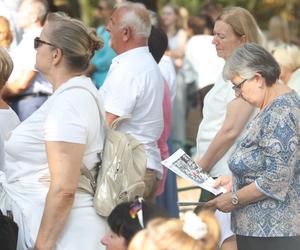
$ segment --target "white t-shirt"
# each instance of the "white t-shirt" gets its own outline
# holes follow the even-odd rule
[[[19,125],[20,121],[18,117],[14,111],[10,108],[6,109],[0,109],[0,170],[3,170],[4,162],[4,141],[8,139],[10,135],[10,132]]]
[[[232,101],[235,97],[235,94],[232,88],[232,83],[223,79],[222,75],[220,75],[214,86],[208,93],[205,97],[204,101],[203,114],[203,119],[199,126],[197,137],[197,153],[201,158],[208,148],[212,140],[215,136],[222,126],[225,119],[226,112],[228,103]],[[209,173],[214,177],[225,175],[231,175],[227,162],[232,150],[235,146],[235,143],[227,152],[213,167]]]
[[[104,138],[104,130],[100,131],[100,123],[99,112],[95,102],[91,95],[88,91],[81,89],[71,89],[64,91],[68,86],[81,85],[85,86],[98,95],[97,91],[90,79],[83,76],[79,76],[71,79],[58,88],[52,96],[31,116],[19,125],[12,133],[10,139],[6,142],[5,147],[7,157],[5,166],[7,178],[9,182],[29,177],[40,171],[45,171],[46,175],[49,176],[49,172],[46,152],[45,147],[45,140],[50,141],[62,141],[74,143],[86,144],[86,149],[84,155],[84,162],[87,168],[92,168],[97,163],[98,159],[97,155],[102,149]]]
[[[173,103],[176,95],[176,73],[174,64],[172,60],[169,56],[164,55],[161,59],[158,65],[161,71],[163,77],[166,81],[168,84],[170,90],[171,98],[172,103]]]
[[[118,128],[119,130],[130,134],[143,143],[147,156],[147,167],[156,170],[162,174],[162,168],[160,163],[161,159],[159,150],[157,146],[157,142],[163,130],[163,113],[162,109],[163,91],[163,80],[158,66],[149,52],[148,47],[140,47],[128,51],[117,56],[113,60],[106,79],[100,91],[104,104],[105,111],[120,116],[129,114],[133,115],[131,119],[123,121]]]
[[[222,72],[224,64],[224,59],[218,57],[215,46],[212,44],[213,36],[207,35],[195,35],[189,39],[186,45],[185,52],[185,59],[189,61],[193,68],[197,76],[197,80],[198,88],[202,88],[210,84],[215,83],[218,79],[218,77]]]

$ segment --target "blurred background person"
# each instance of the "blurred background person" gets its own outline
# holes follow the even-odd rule
[[[22,0],[0,0],[0,16],[3,16],[9,20],[11,31],[13,35],[13,40],[11,46],[11,48],[15,48],[20,41],[22,37],[23,32],[17,23],[17,15],[18,7],[21,1]]]
[[[217,76],[221,74],[224,64],[224,59],[219,57],[218,57],[215,46],[212,44],[213,38],[213,30],[214,24],[210,17],[206,15],[201,15],[199,16],[194,16],[189,18],[188,25],[190,37],[186,45],[185,52],[185,60],[192,65],[191,66],[196,74],[196,78],[195,81],[197,89],[200,89],[210,84],[212,84],[217,80]]]
[[[162,218],[167,217],[166,212],[158,206],[152,203],[145,201],[141,198],[137,198],[134,202],[125,202],[118,205],[114,208],[110,214],[107,219],[109,230],[106,235],[102,237],[101,242],[105,247],[106,245],[106,250],[127,250],[130,242],[136,233],[145,228],[150,221],[155,218]]]
[[[0,46],[4,47],[5,49],[9,50],[13,39],[12,33],[10,27],[9,20],[2,16],[0,16]]]
[[[272,53],[274,57],[279,64],[281,69],[280,78],[280,79],[283,83],[288,85],[289,87],[293,89],[300,95],[300,50],[298,46],[290,44],[283,44],[276,47],[274,47]]]
[[[240,96],[236,97],[231,82],[224,79],[221,73],[213,87],[204,98],[203,119],[199,126],[197,138],[197,157],[196,161],[201,168],[209,173],[213,177],[217,177],[222,175],[229,176],[232,174],[228,166],[227,161],[233,150],[239,137],[250,118],[254,113],[255,108]],[[232,7],[230,8],[225,8],[215,23],[213,43],[216,48],[218,56],[221,57],[226,61],[233,51],[242,45],[249,42],[261,43],[262,39],[260,30],[254,18],[249,11],[240,7]],[[222,250],[226,249],[231,250],[236,249],[236,244],[235,237],[230,228],[230,214],[218,212],[216,214],[221,226],[221,236],[220,245]],[[208,191],[202,190],[200,200],[204,201],[209,199]]]
[[[222,71],[224,63],[224,59],[218,56],[215,47],[212,43],[213,37],[212,35],[213,31],[214,23],[208,15],[200,14],[202,15],[190,17],[188,23],[189,37],[190,37],[186,45],[183,70],[184,80],[186,84],[186,143],[190,148],[195,146],[195,143],[199,124],[202,118],[203,101],[206,94],[212,87],[215,82]],[[190,155],[191,154],[195,153],[195,150],[191,149]],[[186,69],[190,68],[190,70]]]
[[[300,198],[300,126],[300,97],[285,84],[279,84],[280,67],[269,52],[257,44],[249,43],[238,48],[226,61],[224,69],[224,77],[232,82],[236,95],[241,97],[246,101],[259,108],[259,112],[249,124],[229,159],[228,164],[233,174],[233,182],[232,191],[221,195],[207,203],[207,207],[216,208],[224,212],[232,212],[232,228],[237,238],[238,249],[249,250],[294,250],[299,248],[300,240]]]
[[[286,20],[280,16],[275,16],[271,17],[268,23],[268,27],[266,39],[267,39],[267,49],[268,49],[270,53],[273,49],[273,48],[281,44],[290,42],[290,34],[288,24]]]
[[[174,60],[174,64],[178,70],[182,65],[184,54],[185,47],[187,39],[187,34],[183,28],[182,25],[180,13],[180,8],[177,6],[172,4],[168,4],[163,7],[162,12],[161,18],[162,22],[162,27],[166,33],[168,37],[168,48],[169,46],[168,55]]]
[[[18,115],[21,121],[25,120],[28,117],[44,103],[52,92],[52,86],[41,73],[37,71],[35,67],[36,57],[36,52],[33,46],[35,37],[39,36],[42,30],[48,11],[48,3],[44,0],[23,0],[20,4],[18,11],[18,25],[24,32],[22,40],[15,49],[10,52],[14,63],[14,69],[2,93],[4,99],[8,100],[14,110]]]
[[[215,22],[221,13],[222,11],[222,5],[215,0],[204,0],[201,7],[201,13],[205,15],[207,15]]]
[[[168,219],[160,218],[152,220],[146,227],[145,229],[137,233],[130,243],[128,250],[217,250],[217,243],[219,239],[219,226],[213,214],[207,211],[203,211],[198,216],[192,212],[189,212],[185,215],[183,220],[177,219]]]
[[[161,26],[167,35],[168,37],[168,49],[166,53],[173,61],[177,72],[182,67],[184,55],[185,46],[187,41],[187,34],[182,25],[182,22],[180,14],[180,8],[173,4],[169,3],[163,7],[161,15]],[[185,94],[185,85],[183,80],[181,76],[177,73],[176,80],[176,94],[173,105],[173,110],[177,110],[175,111],[172,117],[172,124],[171,141],[172,147],[171,152],[177,151],[176,150],[181,147],[184,147],[185,143],[185,109],[186,105]]]
[[[90,75],[97,88],[101,87],[106,77],[108,71],[113,59],[116,55],[115,51],[110,47],[110,35],[106,30],[106,26],[108,23],[113,11],[116,4],[116,0],[100,0],[97,7],[98,11],[98,16],[102,19],[104,23],[98,27],[96,31],[98,37],[102,38],[104,42],[104,47],[100,50],[96,52],[91,61],[91,63],[85,74]]]

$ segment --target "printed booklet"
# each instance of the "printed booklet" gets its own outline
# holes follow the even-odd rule
[[[163,165],[175,173],[179,176],[183,178],[191,181],[196,185],[214,194],[215,195],[226,192],[225,188],[221,187],[216,189],[212,187],[214,182],[214,179],[201,169],[193,160],[190,156],[185,153],[182,149],[179,149],[168,158],[161,162],[162,164]]]

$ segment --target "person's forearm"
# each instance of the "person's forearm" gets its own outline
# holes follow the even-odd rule
[[[244,207],[251,203],[253,203],[262,200],[266,198],[266,196],[257,189],[255,183],[252,183],[242,188],[237,191],[238,203],[233,205],[232,201],[233,193],[231,192],[224,193],[209,201],[205,204],[205,208],[210,209],[217,209],[223,212],[227,213],[232,211],[236,209]]]
[[[43,215],[36,242],[35,247],[36,250],[50,250],[54,249],[57,240],[66,223],[74,201],[74,192],[69,192],[65,190],[59,189],[54,190],[50,188],[47,196]]]
[[[232,131],[227,130],[220,130],[214,138],[212,142],[210,144],[207,150],[200,160],[197,162],[201,167],[204,171],[209,172],[212,168],[224,155],[230,148],[234,143],[238,135]]]
[[[30,86],[32,81],[37,74],[37,71],[29,70],[28,71],[24,71],[20,77],[14,81],[8,82],[3,89],[2,96],[5,99],[14,96],[19,95],[25,92]]]
[[[252,203],[265,199],[267,196],[258,190],[256,186],[255,182],[254,182],[250,184],[237,191],[237,195],[239,200],[239,204],[242,208],[243,207],[251,203]]]
[[[10,83],[6,85],[5,86],[3,89],[2,95],[4,99],[18,95],[23,93],[27,90],[28,86],[22,85],[17,81]]]
[[[240,98],[236,98],[229,103],[227,107],[225,119],[222,126],[216,135],[211,142],[207,150],[198,163],[205,171],[209,172],[212,168],[225,154],[229,150],[243,130],[252,113],[255,108]],[[201,141],[199,146],[201,148]]]

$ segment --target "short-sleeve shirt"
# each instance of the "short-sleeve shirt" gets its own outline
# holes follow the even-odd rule
[[[48,163],[45,145],[45,141],[59,141],[82,144],[86,144],[83,160],[86,167],[90,169],[94,167],[99,161],[98,154],[102,150],[104,141],[104,129],[101,125],[101,121],[98,107],[91,93],[81,88],[65,89],[75,85],[81,85],[88,89],[97,96],[98,92],[91,79],[83,76],[73,78],[62,84],[46,102],[31,116],[20,124],[17,128],[13,130],[9,139],[5,144],[5,153],[6,159],[4,168],[8,182],[31,180],[31,182],[37,182],[41,175],[50,178]]]
[[[294,90],[278,97],[254,118],[249,124],[246,131],[241,138],[229,161],[229,166],[233,174],[234,186],[233,188],[237,190],[254,182],[258,190],[268,197],[264,200],[252,203],[242,208],[232,211],[232,227],[234,232],[239,235],[259,237],[300,236],[300,122],[300,99]]]
[[[147,156],[147,168],[156,170],[162,174],[162,168],[160,163],[161,159],[159,150],[157,146],[157,142],[163,130],[163,112],[162,108],[163,96],[163,80],[158,66],[149,51],[148,47],[139,47],[121,54],[114,58],[106,79],[100,91],[104,104],[105,111],[115,115],[120,116],[131,114],[133,118],[123,121],[120,125],[118,129],[123,132],[127,132],[143,143]]]

